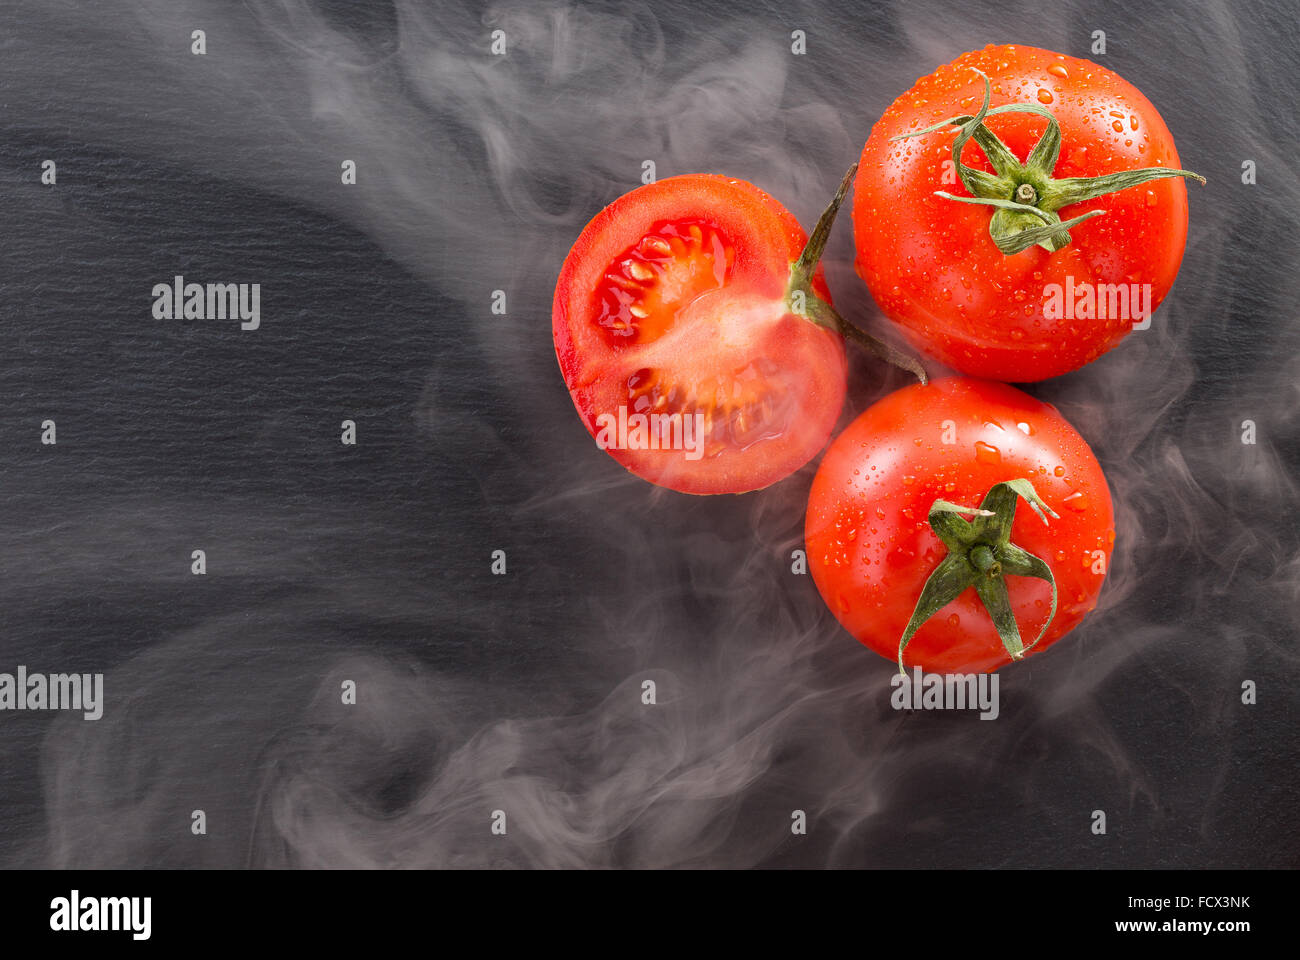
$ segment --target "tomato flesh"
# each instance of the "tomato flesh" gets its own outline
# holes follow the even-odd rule
[[[704,221],[683,220],[656,224],[637,245],[618,256],[605,273],[605,285],[598,291],[599,311],[596,322],[609,332],[611,346],[630,343],[646,343],[658,338],[674,325],[679,310],[707,291],[725,286],[735,254],[717,227]]]
[[[785,297],[790,271],[807,238],[795,219],[769,196],[750,184],[718,176],[695,175],[668,179],[633,191],[607,208],[588,225],[570,253],[557,284],[552,324],[557,356],[576,407],[593,438],[609,440],[608,424],[637,417],[699,425],[693,442],[650,448],[633,437],[605,449],[628,470],[654,483],[691,494],[736,493],[767,487],[805,465],[825,444],[841,410],[846,384],[846,361],[840,336],[790,312]],[[818,296],[830,300],[820,275],[812,284]]]

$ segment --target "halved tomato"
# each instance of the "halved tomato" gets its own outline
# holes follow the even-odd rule
[[[765,192],[746,182],[720,175],[685,175],[643,186],[614,201],[586,226],[565,261],[556,286],[553,309],[553,336],[560,367],[578,412],[597,443],[632,473],[656,484],[691,494],[741,493],[766,487],[802,467],[824,447],[838,418],[846,390],[846,356],[820,269],[800,259],[807,237],[794,216]]]

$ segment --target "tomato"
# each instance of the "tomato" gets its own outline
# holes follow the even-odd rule
[[[1074,370],[1111,349],[1165,299],[1179,269],[1189,223],[1184,177],[1205,180],[1181,167],[1172,135],[1153,105],[1136,88],[1111,71],[1088,61],[1025,46],[992,46],[965,54],[920,80],[891,105],[873,129],[861,155],[853,207],[857,269],[880,307],[914,344],[963,374],[1005,381],[1036,381]],[[1064,232],[1054,225],[1087,216]],[[984,104],[993,112],[972,123]],[[962,167],[953,163],[956,144]]]
[[[598,444],[632,473],[659,485],[692,494],[738,493],[766,487],[802,467],[824,447],[841,411],[846,388],[846,356],[840,332],[808,317],[829,304],[830,296],[815,260],[802,273],[794,268],[807,239],[796,218],[762,190],[746,182],[718,175],[687,175],[666,179],[633,190],[603,210],[581,232],[559,274],[553,304],[553,336],[560,367],[579,415]],[[809,311],[797,313],[790,300],[792,292],[806,298]]]
[[[965,378],[950,378],[896,390],[865,410],[829,447],[812,484],[805,528],[808,564],[822,597],[843,626],[863,644],[897,662],[900,644],[931,578],[947,562],[967,581],[983,575],[984,583],[964,589],[924,618],[902,654],[903,666],[945,673],[990,672],[1015,660],[1004,633],[1019,633],[1025,655],[1043,650],[1074,628],[1095,605],[1115,542],[1112,503],[1106,480],[1088,445],[1055,408],[1007,385]],[[998,518],[972,516],[970,509],[993,503],[990,491],[1001,492],[1002,519],[1010,519],[1008,549],[981,557],[978,543],[958,552],[944,543],[932,523],[946,525],[948,539],[965,536]],[[1014,624],[999,632],[983,599],[983,590],[1002,593]],[[1042,561],[1060,600],[1053,617],[1053,588],[1015,549]],[[1036,510],[1025,494],[1008,493],[1007,481],[1026,481],[1042,503]],[[938,512],[935,503],[956,505],[962,513]]]

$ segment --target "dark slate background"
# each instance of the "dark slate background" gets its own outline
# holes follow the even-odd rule
[[[1295,866],[1297,859],[1297,462],[1296,19],[1291,4],[949,3],[609,4],[151,0],[89,4],[15,0],[0,10],[0,198],[3,361],[0,365],[0,671],[104,671],[107,703],[100,722],[30,713],[0,715],[0,863],[9,866]],[[890,666],[840,631],[808,578],[790,574],[812,467],[764,493],[725,499],[685,497],[639,483],[591,445],[561,384],[549,333],[553,278],[581,226],[656,161],[658,175],[722,171],[760,183],[810,225],[883,109],[919,75],[985,42],[1021,42],[1084,57],[1095,29],[1107,32],[1106,65],[1143,89],[1175,133],[1184,165],[1210,178],[1191,194],[1191,229],[1181,277],[1151,326],[1087,369],[1028,389],[1055,403],[1094,445],[1116,495],[1119,542],[1102,604],[1068,640],[1002,675],[1002,716],[897,714],[888,708]],[[235,321],[154,321],[150,289],[173,278],[262,284],[262,329],[243,333]],[[865,324],[882,323],[853,272],[847,217],[833,239],[827,267],[838,304]],[[844,422],[903,379],[860,357]],[[342,419],[357,420],[359,446],[338,443]],[[808,811],[809,835],[790,835],[791,810]],[[790,55],[791,30],[807,31],[808,56]],[[341,160],[358,162],[358,185],[339,184]],[[39,184],[41,160],[57,161],[57,186]],[[38,443],[44,419],[57,421],[58,446]],[[494,809],[508,812],[508,836],[488,832]],[[344,679],[359,683],[357,706],[339,704]],[[506,31],[507,56],[487,54],[494,29]],[[208,575],[190,575],[193,549],[207,551]],[[1107,811],[1108,835],[1090,834],[1092,810]],[[508,575],[489,574],[494,549],[507,551]],[[508,315],[489,312],[494,289],[508,291]],[[191,30],[206,30],[207,55],[190,54]],[[207,812],[208,835],[190,834],[192,810]],[[658,683],[658,705],[639,703],[644,679]],[[1242,160],[1258,163],[1258,185],[1240,183]],[[1258,423],[1258,444],[1240,443],[1242,420]],[[1239,703],[1245,679],[1258,684],[1258,705]]]

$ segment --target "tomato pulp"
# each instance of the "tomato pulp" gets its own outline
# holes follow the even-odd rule
[[[553,305],[553,338],[561,371],[579,414],[597,443],[632,473],[659,485],[692,494],[738,493],[767,487],[803,466],[824,447],[839,416],[845,394],[847,366],[842,336],[790,308],[792,268],[808,238],[793,215],[753,184],[719,175],[686,175],[639,187],[604,209],[583,230],[559,273]],[[801,295],[830,300],[820,268]]]

